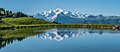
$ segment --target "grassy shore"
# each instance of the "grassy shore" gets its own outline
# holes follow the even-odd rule
[[[52,28],[56,27],[63,28],[88,28],[101,29],[112,29],[113,25],[111,24],[57,24],[43,20],[35,18],[27,17],[22,17],[18,18],[2,18],[2,22],[0,24],[0,28],[1,30],[4,29],[2,30],[7,29],[14,29],[18,28],[16,29],[25,28],[33,28],[37,27],[46,28]]]

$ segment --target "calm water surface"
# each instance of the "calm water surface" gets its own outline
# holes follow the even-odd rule
[[[22,31],[24,30],[20,31],[14,31],[16,30],[6,32],[6,30],[4,33],[4,31],[0,33],[1,37],[0,35],[0,52],[120,52],[120,31],[107,30],[103,30],[87,29],[83,29],[75,28],[77,29],[69,28],[54,28],[56,29],[42,30],[36,30],[28,31],[30,30]]]

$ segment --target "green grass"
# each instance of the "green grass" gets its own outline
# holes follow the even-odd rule
[[[6,23],[0,23],[0,27],[8,27],[11,26]]]
[[[29,28],[33,27],[31,28],[36,27],[56,27],[69,28],[93,28],[100,29],[98,28],[107,29],[111,29],[113,25],[114,24],[57,24],[43,20],[35,18],[27,17],[22,17],[18,18],[2,18],[3,22],[1,23],[0,24],[0,28],[5,29],[1,27],[10,27],[11,28],[13,26],[20,28],[26,28],[31,27]],[[5,28],[8,29],[10,28]]]
[[[60,24],[62,25],[57,25],[57,27],[64,28],[86,28],[99,29],[112,29],[113,28],[113,24]]]
[[[46,30],[51,28],[45,28],[47,29],[43,28],[45,29],[39,28],[30,28],[28,29],[21,29],[9,30],[1,30],[0,33],[1,37],[0,35],[0,39],[4,39],[16,37],[16,38],[19,37],[24,37],[33,36],[44,32],[40,31],[41,30]]]
[[[50,28],[45,28],[47,29],[43,28],[30,28],[28,29],[22,29],[8,30],[0,30],[0,47],[3,47],[7,45],[5,44],[9,44],[12,43],[15,39],[15,41],[18,40],[16,41],[21,41],[26,38],[28,37],[37,35],[42,33],[44,32],[39,30],[46,30]]]
[[[52,24],[52,23],[44,20],[36,19],[38,18],[25,17],[22,17],[18,18],[2,18],[2,19],[4,22],[5,23],[9,25],[29,25],[42,24]]]

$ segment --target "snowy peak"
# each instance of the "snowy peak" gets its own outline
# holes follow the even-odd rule
[[[59,14],[64,11],[62,10],[64,9],[58,8],[54,10],[53,9],[54,13]]]
[[[58,8],[54,10],[44,11],[44,12],[42,12],[42,14],[40,15],[40,14],[34,17],[39,17],[39,15],[40,15],[40,18],[41,18],[41,15],[46,17],[41,19],[49,20],[48,21],[54,21],[57,17],[63,16],[64,17],[64,16],[70,17],[70,18],[81,18],[80,14],[79,13],[75,13],[70,11],[66,11],[60,8]],[[83,16],[82,16],[83,17]],[[45,18],[46,18],[46,19]]]
[[[64,11],[60,8],[58,8],[54,10],[45,11],[41,14],[46,16],[53,15],[51,16],[58,14],[59,14]]]

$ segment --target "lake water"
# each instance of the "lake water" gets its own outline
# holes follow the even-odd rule
[[[31,30],[33,31],[25,30],[16,30],[4,31],[0,32],[0,52],[120,52],[120,31],[116,30],[115,31],[113,30],[104,30],[88,29],[72,28],[54,28],[54,29],[38,30]]]

